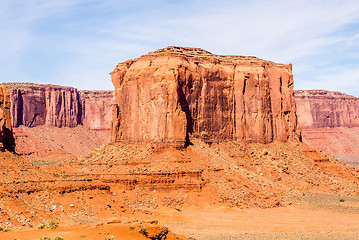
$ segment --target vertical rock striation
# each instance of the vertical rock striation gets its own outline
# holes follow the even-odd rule
[[[0,85],[0,148],[2,151],[7,150],[13,152],[14,152],[15,148],[15,140],[13,134],[11,123],[10,105],[10,98],[9,93],[5,85]]]
[[[297,123],[296,111],[293,93],[293,79],[290,65],[278,64],[253,57],[214,55],[201,49],[176,47],[168,47],[126,62],[118,64],[111,74],[113,83],[115,87],[116,103],[113,108],[112,141],[161,143],[166,145],[180,147],[187,144],[190,135],[209,142],[229,140],[268,143],[276,140],[283,141],[301,136]]]
[[[10,92],[12,120],[12,127],[18,127],[22,125],[28,127],[33,127],[43,125],[59,127],[75,127],[79,125],[83,125],[87,128],[93,130],[101,130],[110,129],[112,114],[112,105],[114,102],[114,95],[113,91],[79,91],[75,88],[52,85],[44,85],[29,83],[5,83]]]
[[[92,130],[109,130],[111,125],[112,117],[112,107],[115,101],[114,91],[99,91],[101,90],[91,91],[85,90],[83,91],[79,91],[82,105],[82,123],[85,128]]]
[[[40,125],[47,125],[59,127],[74,127],[81,123],[82,114],[79,95],[76,89],[71,87],[66,87],[51,85],[44,85],[28,83],[7,83],[6,85],[10,91],[11,107],[13,117],[12,124],[15,127],[22,125],[29,127],[34,127]]]
[[[298,119],[302,128],[316,128],[331,127],[329,128],[338,127],[359,127],[359,98],[342,93],[322,90],[295,90],[295,97],[297,108]]]

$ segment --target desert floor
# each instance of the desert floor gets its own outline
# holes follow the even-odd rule
[[[152,213],[153,220],[158,220],[159,224],[168,227],[172,232],[184,235],[190,239],[206,240],[215,239],[359,239],[359,198],[353,197],[337,196],[325,194],[301,193],[292,196],[293,204],[289,206],[267,209],[260,209],[256,208],[242,209],[230,208],[222,206],[210,206],[202,208],[185,207],[177,210],[168,208],[154,209],[146,209]],[[0,239],[38,240],[45,237],[53,239],[58,236],[65,240],[88,239],[100,240],[105,239],[127,239],[147,239],[138,233],[139,226],[145,224],[135,218],[126,222],[120,219],[115,220],[109,219],[100,221],[96,224],[88,225],[69,226],[63,225],[54,230],[49,229],[16,231],[1,233]]]

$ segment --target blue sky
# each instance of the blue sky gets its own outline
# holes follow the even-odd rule
[[[220,1],[200,0],[169,1],[161,0],[148,1],[106,0],[0,0],[0,82],[24,82],[49,83],[75,87],[81,89],[113,89],[109,74],[119,62],[138,57],[151,51],[173,45],[180,46],[199,47],[216,54],[248,55],[282,63],[292,63],[295,83],[295,89],[324,89],[344,92],[359,97],[359,1],[355,0],[238,0],[224,0]]]

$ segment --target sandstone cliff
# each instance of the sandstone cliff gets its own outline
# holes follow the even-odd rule
[[[267,143],[275,140],[286,141],[287,139],[300,136],[300,131],[297,125],[296,111],[293,93],[293,81],[291,65],[278,64],[253,57],[215,55],[201,49],[176,47],[170,47],[147,54],[136,59],[119,63],[111,74],[113,83],[115,87],[116,103],[113,108],[112,141],[161,143],[167,145],[182,146],[188,143],[189,134],[209,142],[228,140],[241,140]]]
[[[302,128],[340,127],[359,127],[359,98],[342,93],[319,90],[299,90],[295,92],[295,99],[297,106],[297,110],[298,120]]]
[[[79,91],[82,105],[82,112],[83,114],[82,119],[82,123],[85,128],[93,130],[109,130],[111,125],[112,117],[112,107],[115,101],[114,91],[98,91],[100,90],[93,91],[89,91]]]
[[[11,122],[10,105],[10,100],[9,93],[7,89],[4,85],[0,85],[0,148],[1,150],[5,150],[5,149],[10,151],[13,152],[15,148],[15,142],[12,130]]]
[[[112,107],[114,100],[114,96],[113,91],[78,91],[76,88],[51,85],[44,85],[29,83],[5,83],[10,92],[12,120],[12,127],[18,127],[22,125],[28,127],[33,127],[41,125],[60,127],[75,127],[79,125],[84,125],[87,129],[98,130],[109,129],[111,121]]]
[[[302,130],[303,141],[309,145],[326,153],[334,156],[341,161],[354,166],[359,166],[359,151],[358,147],[359,141],[359,98],[341,93],[322,90],[297,90],[295,94],[297,109],[298,120]]]

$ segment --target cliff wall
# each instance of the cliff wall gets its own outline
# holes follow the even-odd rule
[[[341,127],[359,127],[359,98],[342,93],[322,90],[297,90],[295,93],[295,99],[297,107],[298,120],[302,128],[306,128]]]
[[[6,149],[12,152],[15,150],[15,140],[13,134],[11,123],[10,104],[10,98],[9,93],[5,85],[0,85],[0,148],[2,151]]]
[[[293,92],[293,81],[291,65],[278,64],[253,57],[215,55],[201,49],[174,47],[169,47],[148,54],[136,59],[119,63],[111,74],[113,83],[115,87],[116,103],[113,108],[112,141],[137,142],[148,142],[179,146],[187,144],[190,135],[210,142],[228,140],[240,140],[267,143],[277,140],[281,141],[300,136],[300,131],[298,127]]]
[[[338,92],[333,92],[322,90],[299,90],[295,92],[295,97],[297,108],[298,121],[301,126],[303,141],[307,144],[326,153],[334,156],[341,161],[357,167],[359,166],[359,151],[358,147],[359,141],[359,98]]]
[[[112,107],[115,101],[114,91],[102,91],[98,90],[94,91],[90,91],[86,90],[87,91],[79,91],[82,107],[82,123],[85,128],[93,130],[109,130],[111,125],[112,117]]]
[[[43,125],[59,127],[75,127],[79,125],[83,125],[87,128],[93,130],[102,130],[110,128],[112,109],[112,105],[114,101],[114,96],[113,91],[78,91],[76,88],[51,85],[44,85],[29,83],[6,83],[10,93],[11,104],[12,124],[13,127],[18,127],[22,125],[28,127],[33,127]]]

